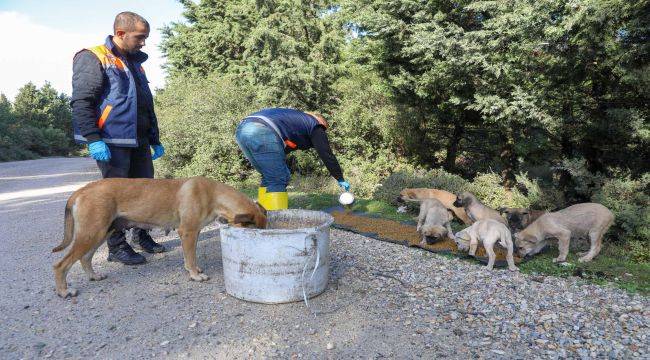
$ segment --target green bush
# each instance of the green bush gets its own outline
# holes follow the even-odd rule
[[[559,191],[542,187],[537,180],[530,179],[523,174],[517,175],[517,180],[520,185],[526,188],[526,195],[517,189],[509,191],[502,186],[500,176],[494,173],[487,173],[479,174],[471,182],[457,175],[449,173],[442,169],[435,169],[430,171],[416,170],[395,172],[386,178],[374,194],[376,199],[394,203],[400,191],[405,188],[415,188],[420,187],[442,189],[455,194],[465,191],[471,192],[486,205],[493,208],[504,206],[511,207],[521,207],[543,209],[552,209],[562,206],[563,202],[562,197]]]
[[[650,250],[650,209],[650,173],[647,173],[638,179],[631,179],[629,176],[606,179],[600,189],[592,196],[592,201],[602,204],[612,211],[616,217],[615,224],[609,232],[619,241],[631,244],[636,244],[635,247],[639,253],[644,248],[646,253]]]
[[[237,146],[235,138],[235,129],[239,122],[247,115],[261,108],[255,97],[255,90],[245,85],[240,85],[228,77],[216,78],[211,77],[206,79],[194,78],[176,78],[169,83],[165,90],[156,95],[161,141],[166,147],[167,154],[159,160],[156,169],[158,176],[178,178],[199,175],[208,176],[220,181],[232,184],[253,183],[258,178]]]
[[[630,258],[634,261],[640,263],[646,263],[650,262],[650,247],[647,242],[638,241],[634,240],[628,243],[630,250]]]

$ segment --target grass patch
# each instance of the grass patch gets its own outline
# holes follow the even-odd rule
[[[605,244],[602,251],[595,259],[588,263],[580,263],[576,260],[580,257],[574,252],[570,252],[565,265],[559,265],[552,262],[552,258],[556,257],[558,252],[557,248],[548,248],[529,261],[520,265],[521,271],[526,273],[550,275],[562,277],[576,276],[593,283],[602,284],[610,282],[619,287],[633,293],[637,292],[646,295],[650,294],[650,263],[636,263],[629,258],[624,248],[615,244]]]
[[[588,282],[599,284],[611,283],[631,293],[650,294],[650,263],[638,263],[631,260],[628,251],[619,245],[606,243],[601,252],[594,260],[588,263],[581,263],[577,261],[578,256],[574,250],[570,251],[567,265],[559,265],[552,262],[552,258],[557,256],[557,247],[549,247],[529,261],[519,265],[520,270],[525,273],[546,275],[562,277],[577,276]],[[413,221],[415,214],[411,213],[397,213],[397,208],[385,202],[371,199],[357,199],[350,210],[357,212],[362,212],[372,215],[396,221]],[[322,210],[338,206],[337,195],[324,193],[289,192],[289,208],[298,208],[312,210]],[[256,187],[255,189],[241,189],[245,193],[255,199],[257,195]],[[452,226],[455,232],[462,229],[464,225],[453,222]]]

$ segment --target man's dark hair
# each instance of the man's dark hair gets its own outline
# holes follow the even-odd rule
[[[126,11],[120,13],[116,15],[113,26],[114,30],[114,35],[118,28],[127,31],[133,31],[138,23],[144,24],[149,29],[149,24],[146,19],[139,15],[133,12]]]

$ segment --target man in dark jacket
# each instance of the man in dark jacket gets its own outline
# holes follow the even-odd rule
[[[114,35],[107,37],[104,44],[82,50],[75,55],[73,63],[72,96],[71,101],[75,138],[77,142],[88,144],[88,150],[95,160],[104,178],[154,178],[153,161],[164,154],[164,148],[160,143],[157,121],[153,107],[153,99],[142,64],[149,57],[140,50],[149,34],[149,24],[143,17],[131,12],[122,12],[116,16],[114,24]],[[144,256],[135,252],[127,242],[123,231],[113,232],[107,242],[109,250],[108,260],[132,265],[146,262]],[[134,240],[142,249],[150,253],[156,253],[166,251],[163,246],[154,242],[146,230],[136,228],[133,234]],[[152,157],[150,146],[154,153]]]
[[[345,191],[350,190],[350,184],[345,180],[340,166],[330,147],[328,138],[325,131],[328,125],[322,115],[315,113],[308,113],[293,109],[283,108],[268,108],[249,115],[239,125],[236,131],[236,139],[239,146],[254,168],[262,174],[262,180],[258,193],[258,201],[266,210],[279,210],[288,208],[288,196],[286,189],[290,179],[290,172],[286,164],[286,153],[296,150],[303,150],[314,148],[330,173]]]

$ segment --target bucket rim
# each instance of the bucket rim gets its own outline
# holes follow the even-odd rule
[[[332,215],[324,211],[301,209],[285,209],[283,210],[278,210],[268,211],[268,214],[273,215],[279,215],[283,213],[309,213],[326,218],[326,220],[321,224],[316,226],[292,229],[262,229],[237,227],[227,224],[222,225],[221,230],[244,232],[254,232],[260,234],[270,235],[277,234],[294,234],[301,231],[307,231],[311,229],[318,231],[325,228],[329,228],[334,223],[334,219]]]

